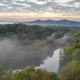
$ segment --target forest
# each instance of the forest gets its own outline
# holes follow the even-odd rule
[[[20,45],[27,45],[32,44],[37,41],[39,41],[46,40],[50,35],[55,34],[55,39],[61,38],[65,35],[69,35],[70,37],[69,42],[64,45],[63,50],[64,54],[62,58],[60,59],[60,63],[59,70],[56,72],[49,72],[48,70],[44,69],[35,69],[35,65],[29,65],[24,68],[19,70],[20,69],[14,69],[13,65],[12,67],[11,65],[10,67],[6,69],[2,64],[0,67],[0,80],[80,80],[80,27],[64,27],[58,26],[60,27],[56,26],[43,26],[33,25],[29,26],[31,25],[17,24],[9,24],[5,25],[0,25],[0,40],[7,38],[12,39],[18,38],[17,39],[20,43]]]

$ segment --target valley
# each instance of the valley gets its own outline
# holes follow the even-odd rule
[[[37,73],[35,72],[39,70],[42,71],[41,74],[45,73],[44,74],[46,75],[43,75],[44,77],[47,76],[47,78],[51,78],[50,77],[49,75],[55,76],[50,79],[47,80],[53,80],[53,78],[56,76],[56,79],[54,79],[55,80],[66,80],[67,79],[67,75],[70,74],[68,78],[70,78],[67,80],[70,80],[75,77],[71,77],[70,75],[74,75],[75,71],[77,71],[77,73],[80,69],[78,66],[80,66],[80,27],[68,27],[62,26],[64,27],[49,26],[45,26],[45,27],[38,25],[34,25],[16,24],[7,24],[3,25],[0,25],[0,65],[2,65],[5,71],[9,71],[10,67],[11,66],[12,66],[11,70],[12,70],[11,74],[12,74],[13,77],[10,77],[9,74],[11,73],[4,74],[2,74],[9,78],[13,78],[8,80],[21,80],[21,78],[19,78],[19,75],[21,75],[23,80],[24,77],[27,80],[29,80],[30,79],[27,79],[28,77],[31,78],[30,80],[33,80],[31,77],[27,76],[31,74],[32,74],[33,71],[33,76],[35,78],[39,75],[35,74]],[[74,68],[76,70],[72,72],[74,73],[66,73],[70,68],[69,69],[66,67],[70,67],[70,66],[74,67],[71,70]],[[3,77],[0,75],[2,78],[6,78],[1,80],[5,80],[8,79],[3,76]],[[14,71],[16,70],[15,74],[13,74],[13,71]],[[28,71],[25,71],[29,69],[29,73]],[[76,77],[78,76],[79,79],[79,77],[77,74]],[[0,69],[1,71],[2,69],[2,68]],[[46,78],[44,79],[45,80],[46,80]],[[23,75],[27,75],[25,76]],[[65,79],[64,78],[65,75]],[[41,80],[43,80],[42,78]],[[75,80],[74,78],[73,80]],[[78,78],[77,80],[79,80]],[[22,71],[19,71],[20,70]],[[39,73],[40,75],[40,72]]]

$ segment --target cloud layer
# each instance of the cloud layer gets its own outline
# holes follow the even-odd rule
[[[0,0],[0,13],[8,12],[9,13],[15,12],[20,13],[46,13],[46,12],[50,13],[54,13],[65,14],[63,15],[67,14],[71,14],[80,15],[80,0]]]

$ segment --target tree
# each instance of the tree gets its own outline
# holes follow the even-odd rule
[[[50,74],[49,72],[50,80],[59,80],[58,75],[59,74],[55,73],[51,72]]]
[[[6,72],[2,66],[0,66],[0,80],[5,80],[3,79],[5,74],[6,74]]]
[[[80,80],[80,61],[70,61],[72,62],[68,63],[60,73],[60,79],[63,80]]]

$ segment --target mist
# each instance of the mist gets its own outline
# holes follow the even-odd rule
[[[18,42],[15,38],[15,40],[9,39],[2,39],[4,40],[0,40],[0,64],[4,66],[6,68],[7,68],[11,65],[15,68],[22,68],[26,66],[31,64],[35,65],[39,65],[46,56],[46,55],[50,55],[48,54],[50,49],[49,46],[46,46],[42,45],[42,43],[38,41],[38,43],[31,44],[26,46],[20,45],[19,40]]]
[[[45,40],[40,40],[36,41],[32,44],[25,45],[21,45],[19,40],[18,39],[14,39],[6,38],[0,40],[0,64],[4,66],[6,68],[10,68],[8,67],[12,65],[14,69],[15,68],[23,68],[29,65],[33,65],[38,66],[43,63],[43,61],[46,57],[51,56],[52,56],[55,49],[60,48],[65,45],[69,38],[68,36],[64,36],[61,38],[57,39],[55,38],[55,34],[52,35]]]

